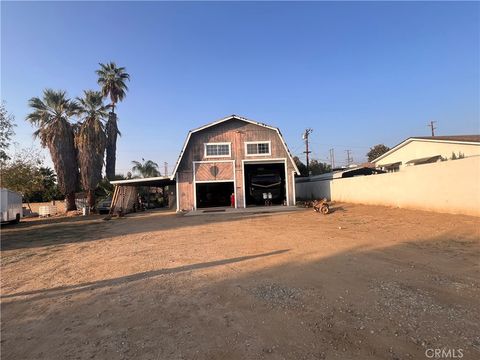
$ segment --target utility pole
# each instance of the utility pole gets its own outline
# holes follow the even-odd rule
[[[309,151],[309,136],[313,131],[313,129],[309,128],[307,128],[304,133],[302,137],[305,142],[306,147],[306,151],[303,152],[306,154],[306,166],[308,176],[310,174],[309,169],[309,153],[310,155],[311,151]]]
[[[434,130],[437,128],[433,125],[438,121],[430,121],[429,124],[426,125],[431,128],[431,136],[434,137],[435,135]]]
[[[164,176],[168,176],[168,163],[166,162],[164,162]]]
[[[352,162],[353,164],[353,156],[351,156],[352,152],[351,150],[346,150],[347,154],[347,168]]]
[[[334,149],[332,148],[330,149],[329,150],[329,155],[331,166],[332,171],[335,167],[335,164]]]

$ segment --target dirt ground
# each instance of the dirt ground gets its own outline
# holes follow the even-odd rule
[[[480,231],[478,218],[378,207],[344,204],[327,216],[318,215],[309,209],[284,213],[266,214],[183,216],[167,212],[148,212],[105,222],[100,217],[59,219],[31,222],[2,228],[1,257],[2,359],[428,359],[429,349],[453,350],[464,359],[480,359],[480,279],[479,275]]]

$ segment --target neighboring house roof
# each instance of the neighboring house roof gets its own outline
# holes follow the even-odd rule
[[[455,135],[451,136],[437,136],[431,137],[433,136],[423,137],[413,137],[412,139],[434,140],[448,141],[463,142],[480,142],[480,135]]]
[[[416,137],[412,137],[408,138],[385,153],[372,161],[372,163],[375,163],[413,141],[437,142],[454,143],[460,143],[476,145],[480,145],[480,135],[454,135],[450,136],[437,136],[431,137],[433,136],[423,137],[424,136]]]
[[[343,178],[365,175],[370,175],[379,173],[383,173],[386,171],[376,169],[370,166],[361,165],[351,168],[346,168],[318,175],[315,175],[307,177],[302,177],[296,178],[296,183],[314,182],[321,181]]]

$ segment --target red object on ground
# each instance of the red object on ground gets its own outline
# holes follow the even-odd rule
[[[230,197],[231,205],[231,207],[235,207],[235,195],[233,192]]]

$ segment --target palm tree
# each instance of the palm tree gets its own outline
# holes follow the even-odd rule
[[[151,177],[161,176],[160,172],[158,169],[158,164],[150,160],[145,161],[142,157],[142,163],[137,161],[132,161],[133,167],[132,166],[132,171],[140,174],[140,176],[144,178]]]
[[[108,112],[108,106],[104,106],[102,92],[89,90],[84,92],[84,97],[78,99],[80,109],[78,114],[82,117],[76,132],[75,140],[78,151],[78,159],[80,167],[80,178],[82,186],[87,195],[87,202],[90,207],[95,206],[95,191],[102,177],[103,160],[106,144],[106,136],[103,122],[107,118]]]
[[[110,112],[106,127],[107,140],[106,149],[106,175],[108,179],[113,179],[115,175],[116,151],[116,146],[117,136],[120,135],[117,124],[117,118],[115,112],[115,107],[118,102],[124,99],[128,90],[126,83],[126,81],[130,79],[130,75],[126,71],[125,67],[117,67],[113,61],[109,63],[105,64],[100,63],[100,69],[96,71],[98,78],[97,82],[101,87],[102,96],[110,98],[112,111]]]
[[[58,180],[58,185],[61,191],[65,195],[66,207],[66,211],[76,210],[75,199],[75,191],[78,183],[79,173],[76,151],[74,141],[74,133],[70,118],[78,113],[79,108],[77,103],[67,98],[66,92],[61,90],[57,91],[50,89],[46,89],[43,93],[43,98],[34,97],[29,100],[29,105],[33,110],[25,119],[34,125],[38,128],[33,135],[40,138],[42,146],[49,149]]]

